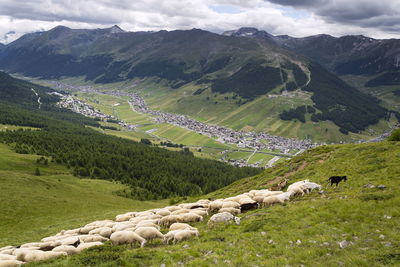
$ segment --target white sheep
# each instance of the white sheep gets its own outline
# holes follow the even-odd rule
[[[174,223],[170,225],[169,229],[170,231],[179,230],[184,230],[186,229],[195,230],[196,228],[189,225],[190,224],[182,223]]]
[[[120,222],[127,221],[132,218],[136,216],[137,212],[128,212],[128,213],[117,215],[115,219],[116,222]]]
[[[164,208],[168,210],[171,212],[178,210],[179,210],[182,208],[178,206],[168,206]]]
[[[112,233],[113,233],[112,228],[108,227],[99,227],[101,228],[97,228],[89,232],[89,235],[93,235],[97,234],[103,237],[108,238],[109,238]]]
[[[23,264],[24,264],[24,262],[16,260],[0,260],[0,267],[14,267],[19,266]]]
[[[137,234],[148,241],[157,238],[164,239],[164,235],[158,230],[156,228],[150,227],[141,227],[135,230],[136,235]]]
[[[104,245],[103,244],[102,242],[89,242],[87,243],[83,243],[79,244],[78,248],[77,246],[78,253],[79,253],[83,250],[90,248],[91,247]]]
[[[164,209],[157,211],[156,214],[165,217],[163,216],[167,216],[171,214],[171,213],[170,211],[166,209]]]
[[[282,200],[283,201],[289,201],[290,199],[294,194],[292,191],[288,191],[290,192],[285,192],[274,196]]]
[[[56,252],[64,252],[68,254],[69,255],[73,255],[78,253],[79,252],[77,248],[73,246],[69,245],[62,245],[57,247],[56,247],[51,251]]]
[[[17,248],[14,246],[7,246],[5,247],[0,248],[0,253],[3,251]]]
[[[57,240],[52,243],[52,247],[53,246],[57,247],[55,246],[66,245],[70,245],[79,244],[80,242],[80,240],[78,236],[68,236]]]
[[[137,224],[135,228],[138,229],[136,228],[145,227],[152,227],[158,229],[156,230],[160,230],[160,226],[151,222],[142,222],[144,223]]]
[[[17,257],[15,255],[11,255],[5,254],[0,253],[0,260],[16,260]]]
[[[85,242],[83,243],[98,242],[104,242],[108,240],[109,239],[104,237],[100,235],[95,234],[97,235],[80,235],[79,237],[80,241]]]
[[[294,196],[295,195],[299,195],[304,196],[305,192],[304,194],[304,189],[305,189],[304,185],[298,184],[297,184],[293,186],[292,185],[288,187],[287,192],[292,192]]]
[[[183,209],[182,207],[182,209],[171,212],[171,215],[179,215],[188,213],[192,210],[188,209]]]
[[[179,214],[178,222],[185,223],[195,222],[199,222],[203,221],[203,217],[199,215],[192,213],[188,213],[180,215]]]
[[[52,242],[35,242],[31,243],[27,243],[20,246],[20,248],[26,248],[39,247],[37,248],[41,249],[52,246]]]
[[[233,214],[231,215],[236,215],[241,213],[240,209],[234,208],[222,208],[217,212],[220,213],[227,212]]]
[[[215,200],[209,203],[209,211],[212,212],[218,210],[222,208],[223,202],[222,200]]]
[[[139,246],[143,248],[147,241],[144,238],[137,234],[131,231],[120,231],[113,233],[110,237],[110,239],[113,245],[115,245],[130,244],[132,248],[133,247],[133,243],[137,242],[141,245]]]
[[[240,208],[240,204],[238,202],[232,201],[224,201],[221,208],[238,208],[238,209]]]
[[[160,218],[159,225],[165,226],[169,226],[174,223],[179,222],[181,217],[180,215],[170,215],[166,216],[161,219]]]
[[[262,205],[264,207],[268,207],[274,204],[283,204],[284,202],[284,201],[276,196],[271,196],[264,198]]]
[[[204,216],[203,217],[208,215],[208,212],[206,210],[198,209],[192,209],[190,213],[196,214],[200,216]]]
[[[58,236],[63,235],[74,235],[79,234],[79,233],[81,229],[82,228],[78,228],[74,229],[68,230],[63,230],[61,231],[57,234]]]
[[[307,192],[308,193],[312,192],[315,189],[321,190],[322,188],[322,186],[316,183],[312,182],[305,182],[303,186],[304,186]]]
[[[18,252],[17,253],[17,260],[25,262],[31,262],[45,260],[54,258],[62,256],[67,256],[67,253],[63,252],[44,251],[38,250],[25,250],[23,249]]]
[[[112,231],[115,232],[124,230],[129,228],[133,228],[137,225],[135,223],[131,222],[120,222],[113,226]]]
[[[86,226],[81,228],[79,232],[79,234],[87,234],[91,231],[97,228],[96,226],[92,225],[90,226]]]
[[[173,242],[174,244],[183,240],[184,240],[188,239],[192,237],[196,237],[199,236],[199,232],[196,230],[178,230],[173,236]]]
[[[169,244],[169,241],[174,239],[175,234],[185,229],[179,229],[177,230],[172,230],[165,234],[164,237],[164,242],[165,244]]]
[[[208,224],[211,225],[214,223],[223,223],[233,221],[237,224],[240,224],[240,218],[237,217],[228,212],[221,212],[223,213],[219,213],[215,214],[209,219]]]

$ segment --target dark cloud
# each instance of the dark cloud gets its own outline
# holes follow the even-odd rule
[[[327,22],[332,23],[336,23],[352,25],[368,28],[384,29],[388,27],[396,28],[400,26],[400,5],[399,0],[264,0],[272,3],[295,8],[301,8],[309,11],[319,16]]]

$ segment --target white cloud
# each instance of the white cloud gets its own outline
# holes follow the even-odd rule
[[[288,34],[294,36],[303,36],[322,33],[335,35],[356,34],[363,34],[379,38],[396,37],[400,35],[396,30],[398,25],[393,21],[393,15],[387,10],[387,14],[392,20],[386,18],[386,24],[378,27],[377,22],[384,11],[379,9],[378,15],[372,18],[364,18],[362,12],[357,12],[342,14],[338,8],[331,10],[339,13],[347,21],[353,17],[363,20],[363,24],[355,19],[353,24],[335,20],[333,15],[329,17],[325,16],[326,6],[319,9],[311,8],[304,3],[331,2],[335,0],[305,0],[297,2],[304,4],[300,6],[294,6],[289,13],[287,8],[264,0],[134,0],[122,0],[118,1],[108,0],[88,0],[84,1],[74,0],[27,0],[23,3],[12,0],[1,0],[0,5],[0,42],[9,42],[25,33],[42,30],[47,30],[58,25],[63,25],[73,28],[96,28],[107,27],[117,24],[129,31],[168,29],[166,30],[200,28],[216,32],[220,32],[246,26],[256,27],[274,34]],[[232,7],[236,12],[219,12],[213,6]],[[364,11],[373,14],[373,9],[365,7]],[[296,16],[297,8],[302,8],[301,15]],[[283,0],[289,6],[291,0]],[[13,30],[15,34],[5,34]]]

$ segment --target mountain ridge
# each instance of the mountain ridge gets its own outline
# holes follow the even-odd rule
[[[349,86],[337,77],[328,73],[305,57],[276,44],[271,35],[262,31],[259,38],[245,38],[215,34],[201,29],[149,32],[121,32],[117,26],[105,29],[86,30],[82,29],[75,30],[62,26],[57,26],[49,31],[25,36],[8,45],[0,54],[0,67],[10,72],[19,72],[25,75],[49,79],[82,76],[87,80],[97,83],[106,83],[154,77],[166,81],[170,88],[175,89],[191,83],[211,88],[213,94],[235,94],[248,102],[272,92],[303,90],[310,81],[310,66],[322,75],[319,85],[326,83],[332,93],[340,94],[343,99],[354,99],[340,103],[333,103],[345,107],[339,110],[328,108],[331,104],[327,101],[320,102],[321,98],[314,98],[314,102],[324,114],[318,118],[324,120],[340,117],[341,124],[337,118],[333,120],[345,133],[363,131],[368,125],[377,123],[386,114],[385,109],[378,108],[378,102],[370,101],[363,103],[356,100],[359,93],[355,88]],[[359,123],[357,117],[351,115],[351,111],[360,110],[365,117],[370,117],[367,123]],[[258,33],[255,28],[245,28],[240,32],[235,32],[238,36]],[[370,106],[373,112],[366,110],[363,105]],[[314,88],[314,92],[322,92],[319,88]]]

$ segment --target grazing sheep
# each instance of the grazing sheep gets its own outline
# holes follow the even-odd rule
[[[24,262],[16,260],[0,260],[0,267],[11,267],[20,266],[20,265],[24,264]]]
[[[316,183],[312,182],[307,182],[304,184],[305,190],[308,192],[306,193],[311,193],[314,189],[321,190],[322,188],[322,186]]]
[[[36,250],[27,250],[21,249],[23,250],[18,251],[16,257],[17,255],[17,260],[25,262],[31,262],[45,260],[55,258],[61,256],[67,256],[67,253],[63,252],[57,252]]]
[[[254,196],[252,199],[258,203],[262,203],[263,199],[264,201],[265,196],[261,195],[257,195],[259,196]]]
[[[103,227],[107,227],[111,228],[115,223],[114,221],[108,220],[103,220],[99,221],[95,221],[86,225],[85,226],[85,227],[90,226],[95,226],[97,228]]]
[[[77,248],[73,246],[69,245],[62,245],[57,247],[56,247],[51,251],[56,252],[64,252],[68,254],[69,255],[73,255],[78,253],[79,252]]]
[[[233,215],[236,215],[241,213],[240,209],[232,208],[222,208],[217,212],[219,213],[228,212]]]
[[[81,228],[77,228],[75,229],[67,230],[63,230],[58,234],[56,235],[75,235],[80,233]]]
[[[137,212],[128,212],[128,213],[117,215],[115,219],[116,222],[120,222],[127,221],[132,218],[136,216]]]
[[[17,257],[15,255],[1,254],[0,252],[0,260],[16,260]]]
[[[299,184],[298,184],[294,186],[289,186],[291,187],[287,189],[287,192],[292,192],[294,196],[295,195],[299,195],[304,196],[304,193],[305,195],[303,188],[304,190],[304,186]]]
[[[198,216],[203,216],[203,217],[208,215],[208,212],[206,210],[198,209],[194,209],[189,213],[200,215]]]
[[[79,235],[79,239],[83,242],[85,243],[96,242],[104,242],[108,240],[109,239],[99,235],[81,235],[80,237]]]
[[[169,226],[174,223],[179,222],[181,217],[180,215],[168,215],[170,216],[166,216],[161,219],[160,218],[159,225],[165,226]]]
[[[164,208],[168,210],[171,212],[178,210],[179,210],[182,208],[178,206],[169,206]]]
[[[137,225],[135,223],[131,222],[123,222],[116,224],[112,229],[113,232],[121,231],[129,228],[133,228]]]
[[[264,199],[262,205],[264,207],[268,207],[274,204],[282,204],[285,202],[276,196],[270,196],[265,198]]]
[[[196,230],[181,230],[177,232],[173,235],[173,242],[174,244],[181,241],[188,239],[192,237],[197,237],[199,236],[199,232]]]
[[[150,222],[147,222],[143,223],[136,225],[135,229],[142,227],[152,227],[158,229],[156,230],[160,230],[160,226],[156,224]]]
[[[67,237],[57,240],[52,243],[52,245],[56,247],[62,245],[72,245],[76,247],[77,246],[80,244],[80,240],[78,236],[70,236],[68,237]]]
[[[188,213],[192,210],[190,209],[182,209],[178,210],[171,212],[171,215],[179,215]]]
[[[81,243],[77,248],[79,254],[82,250],[90,248],[91,247],[104,245],[103,244],[102,242],[91,242],[87,243]]]
[[[156,214],[165,217],[163,216],[167,216],[171,214],[171,213],[170,211],[166,209],[164,209],[157,211]]]
[[[240,204],[238,202],[232,201],[224,201],[221,208],[240,208]]]
[[[86,226],[82,228],[81,228],[79,232],[79,234],[87,234],[91,231],[97,228],[96,226]]]
[[[180,229],[176,230],[172,230],[165,234],[164,237],[164,244],[169,244],[169,241],[174,239],[175,234],[183,230],[186,230],[184,229]]]
[[[211,225],[214,223],[223,223],[233,221],[237,224],[240,224],[240,218],[236,217],[230,213],[226,212],[221,212],[223,213],[219,213],[215,214],[209,219],[208,224]]]
[[[246,197],[239,199],[240,208],[241,212],[245,212],[245,211],[254,209],[258,208],[259,205],[258,205],[257,201],[254,200],[246,196]]]
[[[158,230],[156,228],[150,227],[141,227],[135,230],[136,235],[137,234],[148,241],[157,238],[164,239],[164,235]]]
[[[103,237],[107,238],[111,237],[110,236],[113,232],[111,228],[109,227],[99,227],[101,228],[97,228],[89,232],[89,235],[93,235],[97,234]]]
[[[141,212],[137,212],[135,216],[136,217],[150,216],[155,215],[152,211],[143,211]]]
[[[38,247],[41,251],[42,249],[47,247],[52,246],[52,243],[50,242],[35,242],[31,243],[27,243],[20,246],[20,248],[25,248]]]
[[[1,254],[12,255],[13,255],[13,251],[14,252],[16,248],[9,248],[11,249],[4,250],[0,252]]]
[[[187,229],[194,230],[196,229],[197,230],[196,228],[189,225],[190,224],[182,223],[173,223],[169,228],[170,231],[179,230],[183,230]]]
[[[137,234],[133,232],[129,231],[118,231],[120,232],[116,232],[111,235],[110,239],[113,245],[115,245],[130,244],[132,248],[133,247],[133,243],[137,242],[141,245],[139,246],[143,248],[147,241],[144,238]]]
[[[178,221],[178,222],[185,223],[195,222],[199,222],[203,221],[203,217],[199,215],[191,213],[186,213],[188,214],[183,214],[179,216]]]
[[[274,196],[282,200],[283,201],[288,201],[290,200],[290,196],[291,197],[295,194],[291,191],[287,192],[276,195]]]
[[[0,248],[0,253],[3,251],[11,249],[15,249],[17,247],[13,246],[8,246]]]
[[[211,212],[216,211],[222,208],[223,202],[222,200],[215,200],[209,203],[209,211]]]

